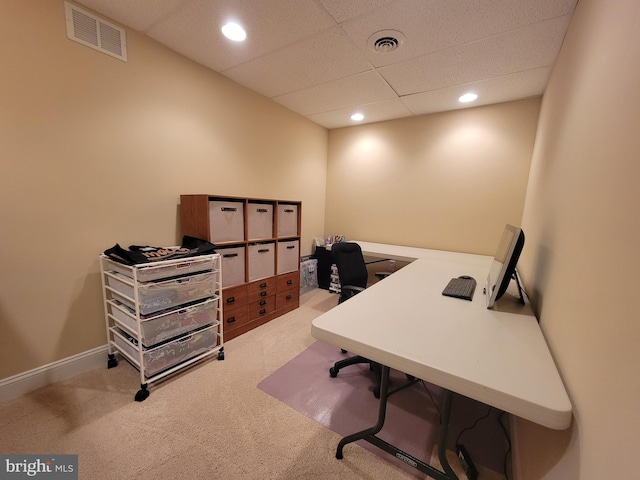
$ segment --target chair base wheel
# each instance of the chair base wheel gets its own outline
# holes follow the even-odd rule
[[[334,368],[336,367],[331,367],[329,370],[330,375],[333,379],[334,378],[336,377],[338,373],[338,369]]]

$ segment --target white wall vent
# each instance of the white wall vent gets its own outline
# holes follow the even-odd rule
[[[125,30],[94,15],[72,4],[65,1],[65,6],[67,33],[68,38],[75,41],[126,62],[127,60]]]

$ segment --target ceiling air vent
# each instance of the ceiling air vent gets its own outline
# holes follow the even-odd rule
[[[67,31],[68,38],[75,41],[126,62],[127,60],[125,30],[98,17],[72,4],[65,2],[65,7]]]
[[[398,49],[404,42],[406,38],[401,32],[393,30],[384,30],[375,33],[368,38],[368,45],[370,49],[378,53],[389,53]]]

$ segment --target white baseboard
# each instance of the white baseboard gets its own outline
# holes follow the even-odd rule
[[[37,368],[11,377],[6,378],[0,381],[0,402],[6,402],[32,391],[47,385],[57,382],[66,380],[74,376],[101,366],[105,367],[107,360],[107,345],[96,348]]]

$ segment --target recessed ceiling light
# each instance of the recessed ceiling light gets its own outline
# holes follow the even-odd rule
[[[364,119],[364,115],[361,113],[354,113],[350,118],[355,121],[360,121]]]
[[[467,93],[461,96],[460,96],[458,100],[463,103],[471,102],[477,99],[478,95],[473,93]]]
[[[246,33],[244,29],[238,24],[233,22],[226,23],[221,29],[223,34],[228,38],[233,41],[244,41],[246,38]]]

